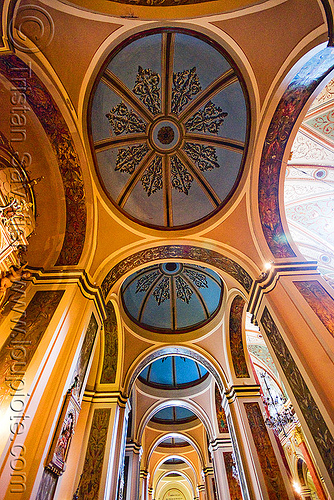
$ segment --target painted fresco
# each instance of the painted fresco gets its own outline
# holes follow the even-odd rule
[[[244,471],[240,454],[238,446],[237,438],[235,432],[232,419],[230,413],[227,417],[228,424],[230,431],[230,435],[233,449],[238,471],[240,485],[242,492],[243,500],[250,500],[250,496],[248,490],[247,484]]]
[[[311,280],[309,281],[293,281],[294,284],[312,309],[333,337],[334,335],[334,302],[331,296],[318,281]]]
[[[277,359],[283,370],[288,384],[289,384],[307,424],[331,479],[334,485],[334,440],[320,411],[303,378],[276,325],[271,315],[265,306],[261,319],[261,322],[274,351]]]
[[[216,412],[219,431],[221,433],[229,433],[226,416],[224,409],[222,405],[222,398],[221,394],[217,385],[215,385],[215,396]]]
[[[94,343],[98,328],[98,324],[95,317],[93,313],[92,313],[87,329],[85,336],[77,362],[73,377],[73,383],[74,389],[73,393],[77,400],[80,401],[80,393],[82,392],[83,384],[87,368],[90,358]]]
[[[249,424],[264,478],[269,500],[287,500],[289,499],[277,461],[269,436],[261,411],[259,404],[256,401],[251,403],[244,403],[245,408]]]
[[[104,323],[104,356],[103,365],[100,383],[114,383],[116,375],[117,367],[118,345],[117,322],[116,316],[113,304],[109,301],[106,307],[107,317]]]
[[[99,491],[107,436],[111,410],[108,408],[101,408],[99,409],[95,409],[94,412],[87,448],[83,470],[79,489],[78,500],[94,500],[99,498]]]
[[[244,299],[240,296],[236,296],[233,301],[231,306],[229,324],[230,344],[232,360],[235,373],[237,378],[248,378],[249,376],[245,355],[242,336],[242,321],[243,311],[245,303]]]
[[[199,247],[180,245],[163,245],[152,248],[139,251],[122,260],[111,269],[103,281],[101,287],[104,298],[106,298],[112,287],[124,274],[136,269],[140,265],[158,260],[185,259],[201,262],[215,267],[227,273],[239,282],[248,293],[250,291],[253,281],[249,274],[237,263],[231,259],[222,255],[215,251]]]
[[[64,293],[63,289],[55,291],[37,291],[31,300],[26,309],[17,321],[10,334],[0,351],[0,404],[3,404],[5,399],[16,389],[22,390],[22,385],[24,382],[24,375],[29,365]]]
[[[283,229],[280,213],[278,191],[281,166],[287,143],[296,121],[310,96],[321,82],[333,68],[333,55],[334,51],[333,47],[327,47],[316,55],[309,61],[302,68],[292,81],[284,93],[277,107],[267,133],[260,163],[259,186],[258,196],[260,217],[264,235],[271,251],[276,258],[295,257],[295,254],[290,246]]]
[[[233,472],[235,465],[233,460],[233,456],[232,452],[224,452],[223,454],[227,477],[229,489],[230,496],[230,500],[243,500],[241,491],[239,481]]]
[[[62,248],[56,264],[57,266],[66,265],[74,265],[79,262],[84,246],[87,216],[86,211],[84,185],[78,155],[75,149],[70,131],[59,109],[47,89],[30,67],[14,55],[7,55],[0,58],[0,71],[22,94],[27,101],[38,118],[50,142],[57,159],[64,188],[66,208],[66,224],[65,235]]]

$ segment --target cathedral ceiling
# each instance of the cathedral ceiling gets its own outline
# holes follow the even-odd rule
[[[247,103],[238,70],[228,56],[218,47],[186,32],[169,30],[150,32],[144,36],[137,37],[115,51],[99,77],[91,103],[91,131],[97,171],[103,186],[111,201],[124,213],[134,220],[151,227],[172,229],[190,226],[204,220],[220,209],[232,195],[241,176],[247,144],[248,131],[247,122]]]

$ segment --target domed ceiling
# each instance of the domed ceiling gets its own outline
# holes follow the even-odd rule
[[[179,406],[169,406],[157,412],[151,419],[152,422],[162,424],[167,424],[172,425],[188,423],[196,420],[197,416],[190,410],[186,408]]]
[[[122,301],[126,313],[132,320],[144,328],[163,333],[176,333],[200,327],[215,315],[218,311],[222,300],[223,288],[222,280],[214,271],[197,265],[174,262],[168,262],[147,267],[129,276],[124,282],[121,288]]]
[[[319,270],[333,287],[334,285],[334,80],[332,80],[318,96],[308,111],[293,144],[291,158],[288,164],[284,189],[285,211],[290,232],[301,253],[309,260],[317,260]]]
[[[202,37],[178,30],[166,29],[153,31],[136,36],[115,50],[98,78],[91,101],[90,123],[92,144],[98,174],[105,191],[110,199],[119,209],[133,220],[152,227],[170,229],[190,226],[202,221],[220,209],[232,195],[238,183],[243,167],[248,135],[247,118],[247,105],[241,79],[235,65],[222,49]]]
[[[181,389],[197,385],[203,381],[208,377],[208,372],[202,365],[191,359],[179,356],[168,356],[157,360],[152,363],[143,370],[138,377],[140,381],[150,386],[168,390]]]

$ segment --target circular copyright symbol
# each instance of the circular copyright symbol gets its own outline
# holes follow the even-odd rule
[[[40,51],[51,43],[53,38],[55,29],[54,22],[49,12],[42,7],[34,5],[26,5],[19,8],[15,20],[15,24],[11,19],[10,24],[9,36],[14,47],[23,52],[28,53],[34,53]],[[34,43],[34,47],[28,45],[30,41]]]

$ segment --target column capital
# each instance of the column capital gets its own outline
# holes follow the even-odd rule
[[[147,479],[149,476],[150,475],[148,470],[141,469],[140,472],[140,478],[143,479]]]
[[[211,466],[206,466],[208,467],[204,467],[202,471],[205,478],[206,477],[210,475],[213,475],[214,473],[213,467]]]
[[[276,263],[270,263],[270,268],[263,271],[258,279],[255,280],[252,288],[250,294],[248,310],[255,317],[258,310],[264,294],[268,293],[274,289],[278,280],[282,276],[310,275],[319,274],[317,270],[317,262],[315,261],[298,262],[289,260]]]
[[[209,443],[209,448],[211,452],[214,452],[220,449],[223,451],[231,451],[232,447],[232,442],[230,436],[228,435],[227,437],[223,438],[217,438],[213,440]]]
[[[141,455],[143,451],[143,449],[141,445],[137,442],[132,440],[126,442],[126,446],[125,451],[130,453],[131,452],[135,454]]]
[[[86,271],[81,269],[61,269],[45,270],[42,268],[27,267],[27,269],[32,275],[32,283],[35,284],[51,285],[56,284],[76,284],[84,297],[94,301],[102,322],[106,318],[105,304],[100,287],[96,283],[92,283]]]
[[[225,395],[227,400],[229,404],[233,403],[236,399],[236,398],[245,397],[259,397],[260,395],[260,386],[256,384],[252,385],[234,385],[229,388],[225,391]]]
[[[205,490],[205,486],[204,484],[201,484],[197,485],[197,488],[199,492],[204,492]]]

